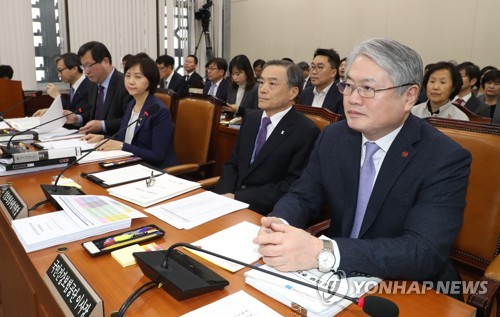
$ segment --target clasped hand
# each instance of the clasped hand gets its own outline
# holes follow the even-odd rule
[[[121,150],[123,144],[124,143],[119,141],[113,140],[105,141],[108,139],[105,139],[104,135],[94,134],[88,134],[84,136],[80,139],[87,141],[89,143],[98,143],[96,146],[96,150],[100,151],[117,150]]]

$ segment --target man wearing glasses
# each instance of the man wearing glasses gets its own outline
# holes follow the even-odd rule
[[[214,96],[221,100],[225,102],[227,100],[228,90],[228,81],[224,77],[228,67],[226,60],[222,58],[213,58],[208,62],[206,66],[207,70],[207,81],[203,90],[203,94]]]
[[[320,107],[326,108],[337,114],[344,116],[343,105],[343,99],[342,95],[335,86],[335,81],[338,76],[338,67],[340,63],[340,58],[337,52],[332,49],[323,49],[319,48],[315,51],[313,60],[311,63],[309,77],[310,75],[311,86],[309,86],[299,95],[299,104],[322,108]]]
[[[161,55],[156,59],[156,63],[160,74],[160,78],[159,87],[165,89],[169,89],[175,92],[181,96],[187,95],[188,91],[188,84],[184,78],[174,70],[174,58],[168,55]]]
[[[470,154],[456,143],[423,120],[411,115],[411,110],[418,96],[423,74],[421,58],[414,50],[395,41],[384,39],[372,39],[360,44],[349,56],[345,83],[339,83],[339,90],[343,93],[346,120],[327,126],[316,142],[307,167],[285,196],[277,202],[269,216],[261,219],[262,227],[254,242],[258,244],[264,261],[282,271],[306,270],[317,267],[321,272],[342,271],[348,276],[367,274],[385,279],[430,281],[460,281],[459,275],[448,259],[450,249],[461,227],[471,160]],[[300,229],[310,225],[317,218],[324,203],[328,205],[331,221],[327,239],[319,239]],[[451,296],[462,298],[458,290]]]
[[[89,101],[88,96],[88,90],[91,83],[90,83],[89,79],[84,76],[83,71],[80,65],[80,59],[76,53],[66,53],[56,58],[56,68],[62,82],[70,84],[70,93],[68,98],[62,97],[61,99],[64,109],[71,112],[78,112],[86,107],[87,107]],[[49,83],[47,86],[47,92],[52,98],[56,98],[57,96],[61,95],[59,90],[55,84]],[[34,114],[34,116],[41,116],[49,109],[47,108],[38,110]]]
[[[105,45],[99,42],[92,41],[81,46],[78,52],[82,66],[86,76],[92,83],[89,88],[89,101],[88,106],[83,109],[81,114],[73,114],[67,117],[67,123],[80,126],[80,133],[105,133],[109,135],[116,133],[119,129],[126,105],[132,98],[128,93],[124,85],[124,76],[112,66],[112,59],[108,50]]]

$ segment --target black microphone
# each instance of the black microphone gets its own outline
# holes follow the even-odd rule
[[[174,249],[181,246],[190,249],[198,251],[247,267],[323,292],[351,301],[362,308],[365,313],[375,317],[381,316],[385,317],[398,316],[399,312],[398,306],[393,302],[385,298],[372,295],[365,296],[364,298],[357,298],[337,293],[329,289],[325,289],[317,285],[314,285],[266,270],[254,265],[249,264],[194,246],[189,243],[174,243],[167,251],[157,251],[133,253],[143,273],[153,281],[157,282],[164,290],[178,300],[182,300],[219,289],[222,289],[230,283],[202,264],[182,253]]]
[[[7,154],[17,153],[17,150],[10,150],[11,148],[11,143],[14,137],[18,136],[16,135],[24,134],[28,132],[48,124],[66,117],[74,113],[72,112],[69,113],[61,116],[52,120],[43,123],[33,127],[26,130],[17,132],[10,137],[4,152],[9,153]],[[78,114],[82,113],[82,109],[80,108],[79,107],[77,114]]]
[[[53,205],[60,210],[61,208],[52,196],[53,195],[85,195],[85,193],[79,189],[75,187],[71,186],[57,186],[58,182],[64,172],[76,164],[91,153],[97,149],[93,148],[86,153],[85,154],[62,169],[55,180],[53,185],[45,184],[40,185],[48,201]],[[146,109],[143,114],[107,139],[102,142],[100,146],[106,143],[112,139],[132,125],[141,120],[155,114],[159,109],[159,104],[153,104]]]
[[[3,114],[14,108],[15,108],[21,104],[25,103],[27,101],[40,96],[44,93],[40,90],[38,91],[37,91],[31,96],[25,99],[23,97],[23,100],[10,106],[6,109],[1,112],[0,113],[0,121],[3,121],[4,119],[4,118]]]

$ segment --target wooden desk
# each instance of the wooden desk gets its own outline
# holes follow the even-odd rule
[[[236,142],[236,139],[239,131],[238,129],[230,128],[224,125],[220,125],[216,147],[215,157],[214,176],[217,176],[221,175],[222,169],[223,164],[230,159],[233,148]]]
[[[53,317],[64,316],[42,279],[47,269],[57,255],[57,246],[26,254],[3,213],[0,219],[0,316],[40,316]],[[65,244],[68,248],[66,254],[103,300],[106,317],[118,309],[129,295],[140,286],[148,281],[137,265],[122,268],[109,254],[93,258],[86,253],[81,246],[81,241]],[[246,269],[232,274],[201,259],[199,260],[231,282],[224,290],[214,292],[179,302],[175,300],[162,290],[158,289],[151,290],[138,298],[127,310],[127,316],[177,316],[205,305],[242,289],[271,307],[284,316],[293,316],[292,310],[266,296],[244,283],[243,273]],[[425,295],[383,295],[396,303],[400,307],[401,316],[474,316],[475,308],[429,290]],[[165,237],[154,241],[165,249],[175,242],[192,242],[245,220],[257,223],[261,216],[249,210],[243,210],[225,216],[190,230],[178,230],[152,216],[133,220],[132,228],[153,223],[167,231]],[[12,181],[14,187],[27,204],[31,206],[45,198],[38,184],[48,184],[59,170],[53,170],[1,178],[0,183]],[[81,177],[79,173],[98,170],[97,164],[88,164],[71,169],[64,174],[83,186],[83,190],[88,194],[106,194],[106,190]],[[339,316],[365,316],[360,309],[351,305]],[[53,211],[51,205],[45,205],[32,215]],[[133,206],[142,211],[138,206]]]

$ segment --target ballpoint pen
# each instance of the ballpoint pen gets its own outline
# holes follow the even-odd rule
[[[102,251],[107,250],[118,248],[124,246],[129,245],[132,240],[135,243],[145,240],[149,239],[151,235],[160,235],[163,233],[155,229],[148,233],[140,237],[135,237],[131,239],[126,241],[113,244],[106,247],[102,249]]]
[[[130,231],[113,237],[107,238],[102,244],[103,247],[107,247],[116,243],[126,241],[152,232],[157,231],[156,228],[149,226],[133,231]]]

